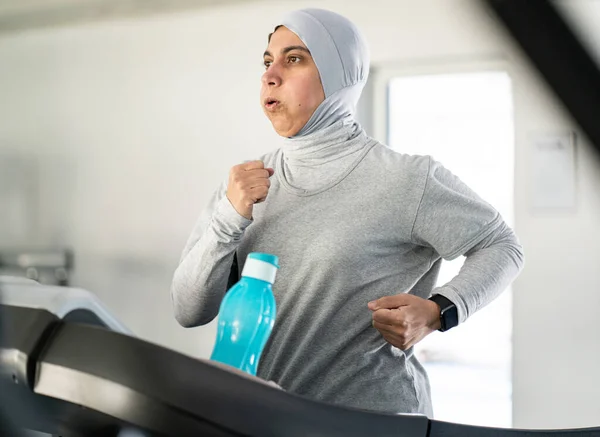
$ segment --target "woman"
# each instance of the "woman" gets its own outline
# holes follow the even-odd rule
[[[275,130],[284,138],[282,147],[256,161],[232,167],[228,183],[220,187],[201,216],[185,248],[171,287],[176,319],[186,328],[210,322],[217,314],[233,266],[236,279],[242,266],[234,265],[234,255],[242,263],[250,251],[278,254],[281,267],[274,287],[278,308],[276,324],[259,363],[259,377],[279,383],[284,389],[319,400],[365,409],[397,413],[420,413],[433,416],[427,374],[413,353],[413,346],[432,331],[448,329],[466,319],[496,297],[514,279],[522,267],[523,255],[516,238],[495,210],[431,157],[400,155],[369,137],[354,119],[356,104],[369,73],[369,51],[358,29],[344,17],[326,10],[306,9],[289,13],[271,35],[264,55],[265,71],[262,80],[261,103]],[[441,260],[462,256],[468,257],[458,276],[442,287],[434,288]]]

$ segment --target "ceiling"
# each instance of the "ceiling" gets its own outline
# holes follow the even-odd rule
[[[239,3],[252,0],[1,0],[0,5],[0,33],[12,32],[34,28],[57,26],[89,21],[95,21],[125,17],[145,15],[206,7]]]

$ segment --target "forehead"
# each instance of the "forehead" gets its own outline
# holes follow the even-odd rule
[[[268,44],[268,50],[272,52],[277,51],[289,46],[300,46],[306,48],[306,46],[298,36],[293,32],[284,26],[280,26],[275,32],[271,34],[269,43]]]

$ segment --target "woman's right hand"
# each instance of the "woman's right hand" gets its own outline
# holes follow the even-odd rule
[[[266,199],[270,185],[270,178],[274,173],[273,168],[264,168],[264,161],[252,161],[235,166],[230,170],[227,194],[227,198],[239,214],[251,220],[254,205],[262,202]]]

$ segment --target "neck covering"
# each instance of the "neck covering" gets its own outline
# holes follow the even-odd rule
[[[325,96],[325,100],[320,104],[302,129],[294,137],[285,138],[281,154],[281,165],[282,171],[278,176],[286,188],[293,190],[300,194],[311,194],[322,190],[335,184],[355,166],[355,161],[360,158],[368,142],[368,137],[362,128],[355,120],[356,107],[363,88],[368,78],[370,58],[368,47],[358,28],[346,18],[336,13],[321,9],[303,9],[289,13],[279,22],[298,36],[310,51],[319,73]]]

